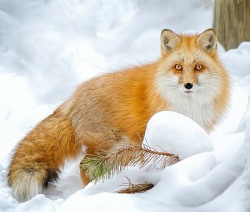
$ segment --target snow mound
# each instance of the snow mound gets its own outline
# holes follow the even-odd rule
[[[181,114],[175,112],[169,111],[163,111],[154,115],[149,121],[147,126],[143,144],[147,145],[152,148],[156,150],[162,151],[178,155],[180,159],[184,159],[192,155],[213,150],[213,145],[208,134],[195,122],[191,119]]]

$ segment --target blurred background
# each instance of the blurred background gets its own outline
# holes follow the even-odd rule
[[[228,50],[233,48],[237,48],[239,44],[243,41],[250,41],[250,0],[215,0],[214,7],[214,13],[213,26],[217,33],[218,39],[225,49]]]

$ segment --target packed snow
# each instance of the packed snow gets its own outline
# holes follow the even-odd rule
[[[195,122],[191,119],[181,114],[175,112],[169,111],[162,111],[155,114],[148,122],[143,142],[143,144],[152,148],[152,149],[177,155],[182,160],[186,158],[196,154],[213,150],[213,145],[208,134]]]
[[[178,33],[192,31],[200,32],[212,26],[213,8],[213,0],[191,0],[187,1],[161,0],[52,0],[21,0],[0,0],[0,141],[0,211],[49,211],[119,211],[125,208],[129,211],[198,211],[211,211],[244,212],[250,210],[250,96],[250,42],[242,42],[237,49],[233,49],[226,52],[219,45],[220,57],[231,75],[232,87],[232,100],[224,119],[209,136],[193,123],[189,125],[193,132],[190,138],[194,140],[193,146],[194,152],[182,136],[188,134],[184,126],[185,118],[178,116],[174,117],[183,121],[178,130],[178,138],[175,144],[170,145],[173,151],[182,156],[183,160],[162,170],[141,170],[132,166],[108,180],[92,183],[82,189],[78,168],[78,162],[69,162],[63,170],[60,180],[43,193],[24,203],[17,202],[11,195],[11,190],[7,184],[7,169],[10,161],[11,153],[18,142],[37,123],[49,114],[72,93],[78,84],[94,76],[133,65],[149,62],[160,57],[159,38],[162,29],[168,28]],[[115,192],[128,185],[128,178],[133,183],[153,183],[156,187],[144,193],[132,194],[119,194]],[[154,123],[163,123],[163,117],[158,113]],[[176,123],[168,129],[172,132],[170,138],[174,139]],[[203,144],[198,138],[205,139]],[[160,141],[168,137],[162,136]],[[155,132],[153,128],[148,131]]]

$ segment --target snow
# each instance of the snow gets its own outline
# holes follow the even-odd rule
[[[212,26],[213,6],[213,0],[193,0],[185,1],[163,0],[147,0],[143,1],[135,0],[67,0],[38,0],[34,1],[26,0],[0,0],[0,146],[0,211],[115,211],[119,211],[124,208],[131,211],[209,211],[245,212],[250,210],[249,198],[250,178],[250,68],[249,56],[250,52],[250,42],[242,42],[237,49],[233,49],[225,52],[219,44],[220,56],[231,75],[232,83],[232,100],[227,113],[218,127],[209,136],[194,124],[189,124],[195,134],[190,135],[195,141],[193,148],[198,152],[192,152],[190,146],[182,140],[182,133],[186,133],[185,124],[184,118],[177,116],[184,121],[179,128],[181,133],[172,149],[181,155],[185,159],[178,163],[163,170],[152,170],[146,171],[131,167],[110,179],[96,184],[91,183],[83,189],[80,182],[78,167],[78,161],[67,164],[64,169],[60,181],[50,186],[48,190],[23,203],[18,203],[11,195],[11,190],[7,184],[7,170],[12,150],[21,138],[37,123],[48,115],[63,101],[69,96],[78,84],[94,76],[130,65],[136,65],[154,60],[160,56],[159,36],[162,29],[169,28],[176,32],[202,31]],[[128,177],[132,183],[149,182],[155,184],[154,188],[144,193],[134,194],[121,194],[115,193],[128,183]],[[207,145],[203,146],[198,137],[203,138]],[[155,120],[162,123],[161,116]],[[170,138],[175,139],[172,133]],[[213,151],[210,146],[215,146]]]
[[[148,122],[143,142],[146,146],[147,145],[155,150],[166,152],[173,154],[178,155],[181,160],[191,156],[199,153],[213,150],[213,145],[208,134],[195,122],[189,118],[183,115],[170,111],[162,111],[155,114]]]

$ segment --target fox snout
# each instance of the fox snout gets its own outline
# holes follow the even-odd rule
[[[188,68],[182,69],[184,70],[180,73],[179,80],[180,89],[186,93],[186,92],[190,92],[195,90],[196,84],[198,80],[197,77],[193,71],[189,66]]]

